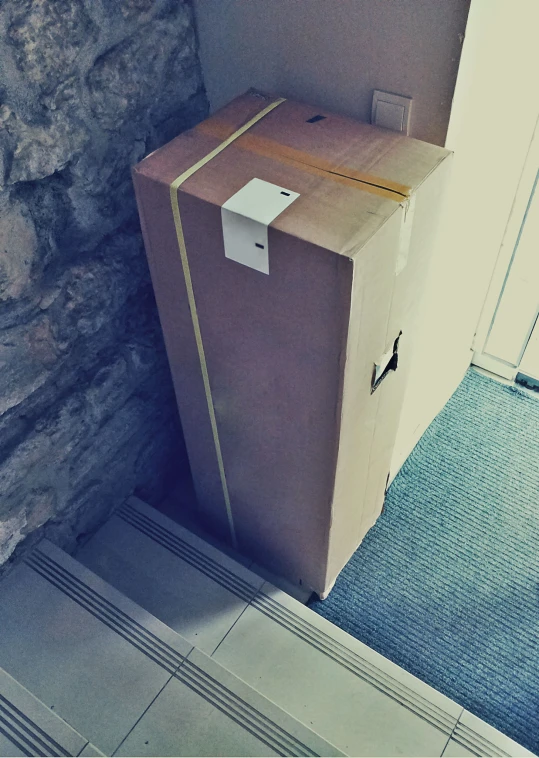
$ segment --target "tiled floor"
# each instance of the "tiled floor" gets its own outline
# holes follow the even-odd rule
[[[530,755],[525,750],[394,664],[363,645],[255,573],[134,498],[79,552],[80,563],[45,541],[0,584],[0,665],[43,702],[39,702],[6,675],[0,678],[0,755],[40,755],[28,746],[28,740],[54,739],[59,748],[43,748],[40,754],[105,755],[334,755],[409,756]]]
[[[341,755],[272,703],[238,680],[211,659],[195,649],[160,694],[121,746],[116,755],[134,756],[155,755],[163,756],[200,755],[201,732],[206,755],[245,755],[250,756],[305,755],[333,755]]]
[[[49,721],[60,717],[79,733],[79,742],[60,753],[18,749],[14,732],[3,728],[4,713],[0,709],[0,755],[46,755],[77,754],[98,755],[93,745],[107,755],[341,755],[338,750],[211,659],[179,635],[59,549],[45,541],[0,584],[0,665],[40,700],[41,713],[48,714]],[[243,587],[240,577],[221,566],[221,575]],[[213,567],[213,561],[201,553],[196,559]],[[199,616],[197,623],[203,627],[208,618]],[[30,711],[27,718],[36,722]]]
[[[80,580],[80,571],[74,561],[52,546],[46,545],[33,553],[29,564],[22,564],[2,582],[0,596],[0,666],[101,750],[110,755],[125,735],[160,691],[192,648],[188,643],[117,593],[103,597],[100,584],[88,571],[84,571],[84,585]]]
[[[241,614],[262,584],[263,580],[210,545],[205,545],[205,554],[199,552],[200,539],[180,527],[173,534],[168,528],[169,520],[159,513],[125,505],[78,554],[78,559],[89,568],[209,655]]]
[[[4,671],[0,668],[0,755],[5,756],[45,755],[52,756],[68,755],[79,756],[98,756],[102,754],[92,745]]]
[[[262,581],[259,576],[135,499],[81,551],[78,558],[112,583],[171,624],[197,646],[212,654],[213,659],[341,750],[349,755],[530,755],[524,749],[469,714],[458,705],[331,624],[282,591]],[[148,720],[157,723],[167,708],[168,691],[148,713]],[[217,613],[200,604],[200,596],[215,598]],[[140,749],[136,729],[126,749],[133,751]],[[166,738],[158,747],[166,752]]]
[[[192,503],[197,501],[193,489],[185,487],[182,482],[182,487],[172,492],[159,504],[155,510],[186,529],[193,534],[201,538],[205,543],[213,546],[221,553],[226,555],[255,573],[266,581],[270,582],[301,602],[306,604],[312,593],[292,583],[255,562],[246,556],[236,551],[226,542],[220,539],[206,529],[197,512],[193,509]]]
[[[323,735],[348,755],[361,756],[415,755],[441,755],[463,709],[412,677],[401,673],[360,643],[348,639],[307,609],[272,587],[266,585],[217,649],[215,659],[271,699],[278,700],[284,709],[301,720],[307,719],[314,730]]]

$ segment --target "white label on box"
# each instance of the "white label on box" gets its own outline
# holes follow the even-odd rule
[[[415,207],[416,196],[414,194],[402,204],[404,211],[403,220],[400,233],[398,254],[396,264],[396,275],[400,274],[407,264],[411,239]]]
[[[299,197],[299,193],[256,178],[254,178],[224,203],[221,210],[225,257],[269,275],[268,229],[268,225]]]

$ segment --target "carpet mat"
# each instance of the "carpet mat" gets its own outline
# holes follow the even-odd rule
[[[451,399],[427,430],[388,490],[385,511],[341,574],[327,600],[311,603],[312,609],[534,752],[539,752],[539,395],[503,385],[471,369]]]

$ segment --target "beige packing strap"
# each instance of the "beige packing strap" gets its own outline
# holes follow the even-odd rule
[[[189,307],[191,315],[203,381],[218,465],[220,478],[233,548],[237,548],[237,540],[225,471],[207,365],[201,333],[193,287],[178,201],[178,188],[197,171],[210,161],[251,127],[285,100],[284,98],[279,98],[268,105],[245,124],[225,139],[217,147],[175,179],[170,186],[170,199],[187,292]]]

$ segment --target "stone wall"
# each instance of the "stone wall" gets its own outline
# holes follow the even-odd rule
[[[0,4],[0,564],[13,559],[43,535],[72,550],[80,536],[94,529],[123,498],[134,490],[151,502],[159,500],[179,476],[188,476],[188,468],[138,223],[130,173],[130,165],[206,115],[207,101],[200,71],[191,5],[181,0],[3,0]]]

